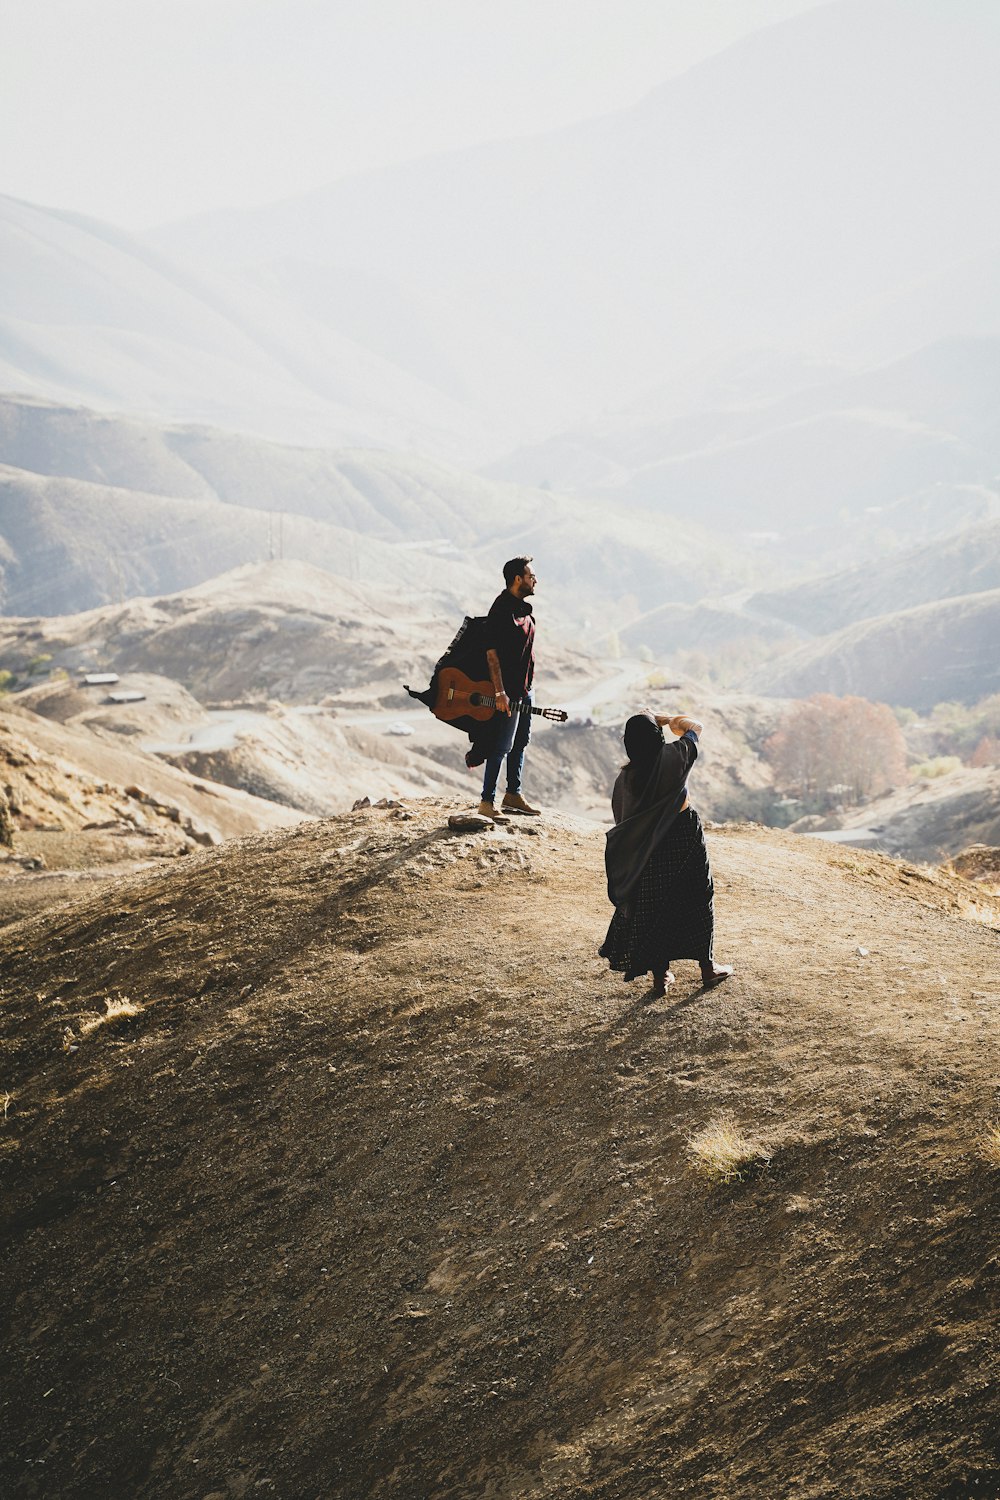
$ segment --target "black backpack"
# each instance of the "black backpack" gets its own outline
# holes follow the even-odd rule
[[[437,698],[438,676],[443,668],[454,667],[474,681],[485,681],[490,678],[485,654],[488,648],[487,617],[466,616],[454,638],[435,666],[430,684],[425,691],[417,691],[404,684],[406,692],[432,710]],[[446,721],[457,729],[468,734],[470,740],[483,739],[485,726],[481,721],[465,715]]]

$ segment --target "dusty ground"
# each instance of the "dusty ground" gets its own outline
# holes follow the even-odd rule
[[[739,966],[728,985],[705,993],[688,963],[668,1001],[650,1005],[595,958],[606,922],[599,829],[561,816],[474,836],[448,833],[443,803],[358,813],[193,854],[0,933],[3,1045],[0,1142],[7,1237],[2,1296],[9,1331],[2,1410],[3,1492],[18,1497],[345,1497],[650,1500],[681,1495],[739,1500],[954,1500],[999,1494],[997,1169],[982,1156],[987,1129],[998,1122],[998,933],[974,917],[976,890],[959,879],[744,825],[708,831],[717,880],[718,956]],[[769,1167],[725,1186],[693,1169],[691,1133],[724,1116],[773,1153]]]

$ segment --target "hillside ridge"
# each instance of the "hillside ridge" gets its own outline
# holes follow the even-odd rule
[[[708,829],[717,887],[718,957],[737,963],[735,979],[708,993],[685,963],[669,1001],[648,1005],[594,956],[607,920],[600,829],[565,816],[475,835],[448,831],[445,804],[431,800],[246,838],[0,931],[7,1102],[0,1162],[13,1235],[2,1297],[25,1368],[2,1392],[9,1494],[74,1498],[115,1486],[142,1497],[275,1492],[305,1497],[502,1495],[643,1500],[658,1493],[770,1500],[777,1494],[883,1500],[938,1500],[996,1486],[995,1176],[978,1151],[996,1112],[997,932],[974,915],[966,881],[745,824]],[[692,1167],[691,1136],[729,1117],[771,1160],[743,1180],[715,1186]]]

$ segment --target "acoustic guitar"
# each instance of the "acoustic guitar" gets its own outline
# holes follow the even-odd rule
[[[445,667],[438,672],[436,698],[430,707],[435,716],[447,723],[463,716],[482,722],[490,720],[496,713],[496,695],[491,681],[475,682],[457,669]],[[563,723],[568,719],[568,713],[562,709],[536,707],[525,702],[510,701],[511,712],[526,711],[554,722]]]

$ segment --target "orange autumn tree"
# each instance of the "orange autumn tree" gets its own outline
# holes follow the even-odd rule
[[[890,707],[855,696],[839,698],[829,694],[817,694],[792,706],[763,748],[780,784],[806,800],[835,798],[854,804],[907,781],[906,748],[902,732]]]
[[[988,767],[1000,765],[1000,738],[994,735],[986,735],[981,738],[968,759],[967,764],[972,767]]]

